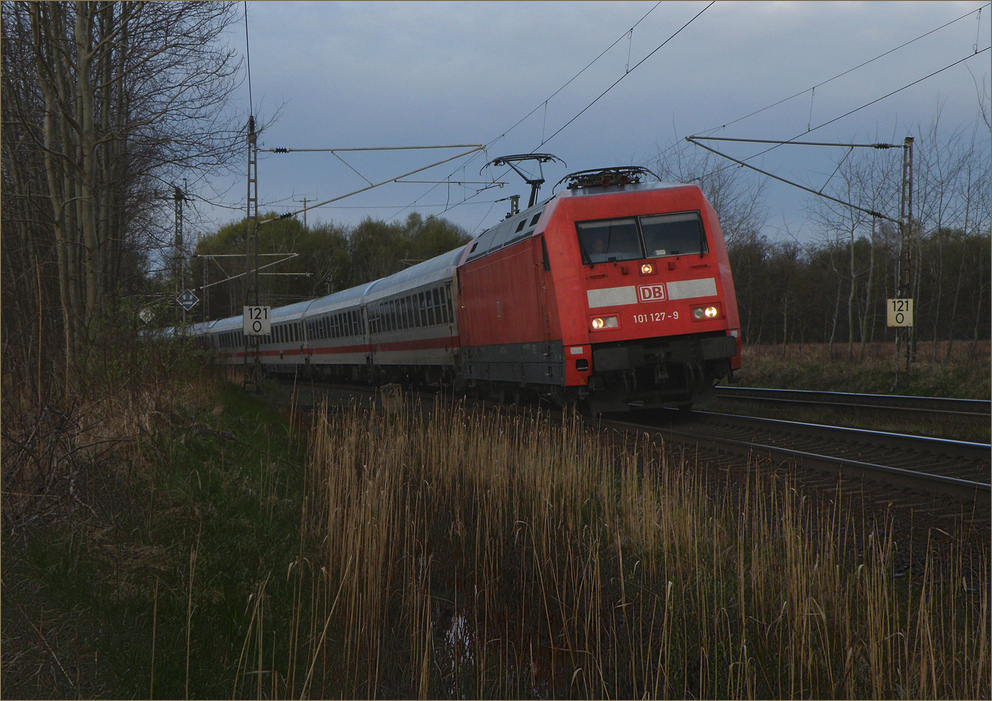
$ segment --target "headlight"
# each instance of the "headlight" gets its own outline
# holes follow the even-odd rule
[[[655,270],[654,264],[649,262],[641,264],[640,269],[641,275],[650,275],[654,274]]]
[[[722,317],[719,306],[710,305],[708,306],[704,306],[694,307],[692,311],[694,320],[699,320],[716,319]]]
[[[618,328],[618,316],[606,316],[604,317],[597,317],[592,319],[591,326],[593,330],[599,330],[613,328]]]

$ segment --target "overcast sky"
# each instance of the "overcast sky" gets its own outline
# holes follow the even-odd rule
[[[458,181],[465,184],[391,184],[308,211],[307,221],[354,225],[366,217],[391,221],[414,212],[445,217],[475,235],[505,216],[508,196],[519,193],[524,205],[530,190],[514,172],[482,166],[498,156],[534,152],[554,154],[566,164],[545,164],[542,200],[568,172],[622,164],[647,164],[676,146],[696,155],[700,149],[683,141],[689,135],[838,142],[901,142],[928,129],[939,114],[943,130],[976,130],[985,149],[991,139],[979,107],[989,111],[990,17],[989,2],[924,2],[250,2],[247,6],[247,44],[244,20],[232,29],[231,47],[250,55],[251,112],[266,126],[259,148],[348,149],[479,144],[486,149],[409,176],[407,180]],[[459,149],[260,154],[258,168],[260,210],[283,213],[342,196],[468,151]],[[830,175],[844,150],[792,146],[771,151],[752,162],[758,167],[819,188]],[[197,186],[191,222],[207,234],[244,215],[246,184],[242,178]],[[767,190],[768,238],[810,236],[804,208],[809,194],[771,181]],[[714,148],[743,159],[765,146],[710,142]],[[237,94],[238,108],[250,111],[247,80]],[[477,182],[496,178],[508,184],[489,188]]]

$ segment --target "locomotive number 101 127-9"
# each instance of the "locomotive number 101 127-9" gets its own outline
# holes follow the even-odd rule
[[[679,320],[679,315],[678,311],[666,312],[662,311],[643,314],[635,314],[633,318],[634,323],[637,324],[653,322],[660,322],[671,319],[672,320]]]

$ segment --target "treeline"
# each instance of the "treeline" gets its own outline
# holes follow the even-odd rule
[[[367,218],[353,228],[324,223],[307,227],[294,218],[280,219],[273,215],[261,216],[257,236],[260,269],[259,304],[281,306],[325,295],[383,277],[467,243],[471,238],[464,230],[442,218],[411,213],[405,221],[390,223]],[[245,240],[249,223],[244,219],[225,226],[216,234],[199,240],[190,262],[186,287],[196,289],[202,303],[190,315],[192,320],[214,319],[241,314],[246,298],[246,277]],[[163,321],[176,314],[173,306],[159,307]],[[172,303],[171,297],[164,297],[166,304]],[[175,287],[175,282],[167,282],[166,287]]]
[[[164,246],[172,244],[173,230],[169,206],[178,183],[220,173],[243,162],[245,120],[228,108],[241,69],[237,56],[224,39],[228,26],[240,17],[238,8],[228,3],[4,2],[0,13],[2,58],[0,106],[2,113],[2,289],[4,398],[12,387],[40,402],[74,401],[106,363],[105,347],[113,347],[136,295],[147,292],[149,273]]]
[[[804,247],[795,242],[773,243],[761,235],[731,242],[728,249],[735,280],[744,343],[751,344],[827,343],[846,346],[852,355],[859,355],[869,343],[894,339],[894,331],[886,327],[886,299],[897,297],[900,244],[898,233],[885,226],[875,243],[860,237],[854,243],[837,241]],[[949,355],[956,341],[976,342],[990,337],[991,253],[989,234],[941,229],[918,239],[912,253],[912,297],[914,301],[914,341],[947,341],[944,352]]]

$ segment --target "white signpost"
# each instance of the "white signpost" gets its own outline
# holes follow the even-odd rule
[[[887,327],[913,327],[913,298],[891,298],[887,300],[886,308],[887,310]]]
[[[243,323],[244,335],[249,336],[267,336],[271,334],[270,306],[244,306],[243,311]]]

